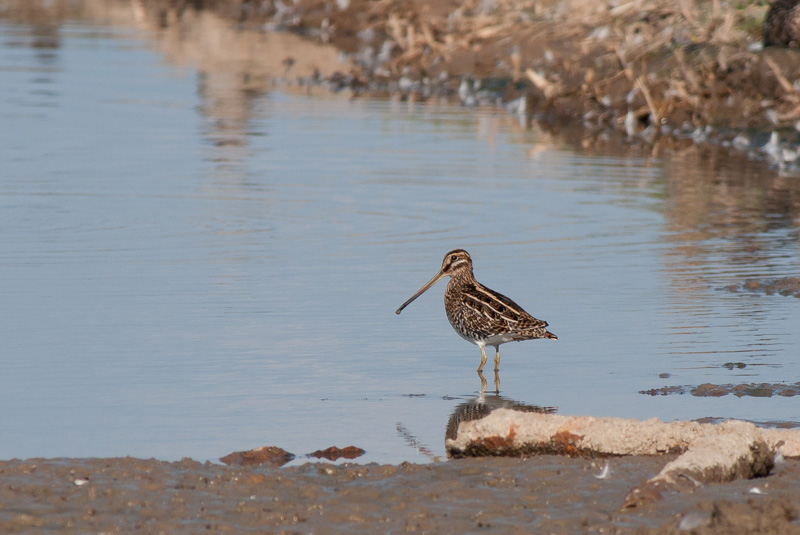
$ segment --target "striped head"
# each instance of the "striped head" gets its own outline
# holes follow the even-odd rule
[[[444,257],[440,273],[443,276],[458,276],[472,271],[472,261],[468,252],[462,249],[456,249],[447,253]]]
[[[401,306],[397,309],[396,314],[400,314],[405,307],[443,278],[447,276],[458,278],[472,275],[472,261],[468,252],[462,249],[454,249],[446,254],[443,259],[442,266],[438,273]]]

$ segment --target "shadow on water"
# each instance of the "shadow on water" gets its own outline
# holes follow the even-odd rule
[[[481,394],[485,393],[487,389],[487,381],[483,374],[481,370],[478,370],[477,373],[479,377],[481,385],[480,390]],[[500,381],[499,372],[496,370],[494,370],[494,378],[495,394],[499,394],[500,390]]]
[[[500,384],[499,373],[495,370],[494,375],[495,392],[486,393],[487,381],[482,373],[477,371],[482,386],[478,395],[456,405],[449,417],[445,429],[445,441],[456,438],[460,423],[483,419],[497,409],[510,409],[521,412],[548,414],[556,413],[558,407],[534,405],[516,400],[500,394],[499,388]],[[397,422],[395,427],[398,436],[402,438],[406,445],[423,455],[432,462],[440,462],[444,459],[436,453],[437,448],[433,448],[418,437],[403,422]]]
[[[497,409],[511,409],[522,412],[549,414],[557,412],[557,407],[532,405],[509,398],[496,393],[488,394],[484,392],[474,398],[457,405],[448,420],[445,432],[445,440],[456,438],[459,425],[463,422],[475,421],[484,418]]]

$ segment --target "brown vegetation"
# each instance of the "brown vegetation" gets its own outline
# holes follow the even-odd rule
[[[407,0],[301,0],[288,6],[276,1],[249,2],[242,0],[143,0],[163,21],[179,19],[183,11],[199,6],[213,9],[244,25],[263,25],[290,30],[334,45],[350,54],[354,69],[345,75],[357,91],[386,91],[414,98],[457,94],[466,102],[524,97],[519,105],[528,115],[547,114],[583,119],[589,125],[599,127],[613,126],[634,135],[651,126],[648,136],[713,126],[720,127],[770,129],[792,125],[800,119],[800,95],[792,82],[800,76],[800,59],[795,51],[760,47],[761,26],[768,8],[767,2],[730,2],[687,0],[665,4],[654,0],[599,2],[584,0],[468,0],[464,2]]]
[[[261,59],[284,80],[296,79],[306,88],[318,85],[355,94],[384,95],[413,100],[457,97],[463,104],[502,103],[525,122],[583,125],[585,135],[617,131],[628,138],[659,149],[711,141],[754,156],[764,156],[786,170],[800,166],[800,133],[800,53],[791,49],[761,46],[762,25],[770,5],[766,2],[683,0],[667,3],[650,0],[433,0],[295,0],[104,0],[105,5],[132,7],[136,19],[169,35],[197,35],[196,63],[229,56],[219,45],[232,40],[200,39],[211,15],[242,35],[266,35],[263,30],[286,30],[316,42],[334,45],[348,61],[308,61],[304,54],[278,50],[261,51]],[[4,17],[33,18],[42,10],[51,18],[70,11],[70,1],[34,2],[8,2]],[[247,67],[258,71],[259,60]]]

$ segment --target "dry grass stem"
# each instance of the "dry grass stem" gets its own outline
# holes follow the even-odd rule
[[[657,124],[660,120],[659,115],[650,92],[646,84],[643,75],[636,79],[636,86],[642,93],[644,97],[650,112],[652,121],[653,124]]]
[[[776,78],[778,82],[786,93],[791,94],[795,91],[793,86],[786,78],[781,72],[779,67],[771,57],[765,56],[765,61],[772,71]]]

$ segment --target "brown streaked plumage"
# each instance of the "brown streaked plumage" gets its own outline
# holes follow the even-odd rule
[[[440,271],[401,306],[397,309],[396,314],[400,314],[405,307],[445,276],[451,276],[444,293],[445,310],[449,321],[458,334],[468,341],[479,346],[482,356],[478,371],[480,372],[487,360],[485,345],[495,347],[495,372],[499,367],[499,346],[507,342],[543,338],[558,340],[557,336],[546,330],[548,323],[533,317],[509,298],[488,288],[477,282],[473,274],[472,261],[470,255],[464,249],[455,249],[445,255]]]

